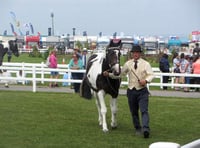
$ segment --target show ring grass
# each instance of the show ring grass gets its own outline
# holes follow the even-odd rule
[[[137,136],[135,135],[127,102],[126,96],[120,95],[118,101],[118,113],[117,117],[118,121],[118,128],[112,131],[109,124],[109,133],[104,134],[98,124],[98,119],[97,110],[94,99],[90,101],[82,98],[76,94],[41,92],[34,93],[30,92],[0,91],[0,147],[7,148],[67,148],[65,147],[74,148],[103,148],[147,148],[151,143],[160,141],[175,142],[183,145],[194,140],[199,139],[200,135],[200,124],[199,113],[200,99],[187,98],[189,99],[178,98],[150,97],[149,107],[150,119],[151,134],[149,139],[145,139],[141,136]],[[110,124],[109,95],[106,99],[108,109],[107,116],[107,120]]]

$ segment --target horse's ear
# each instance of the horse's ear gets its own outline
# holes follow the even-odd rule
[[[119,47],[121,44],[121,39],[111,39],[109,45],[109,47]]]
[[[118,43],[121,47],[121,38]]]
[[[107,47],[106,52],[106,56],[108,53],[109,47],[108,49]]]

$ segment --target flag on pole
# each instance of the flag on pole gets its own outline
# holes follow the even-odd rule
[[[30,28],[32,34],[34,34],[34,31],[33,26],[30,22],[29,24]]]
[[[12,33],[16,32],[14,31],[14,27],[12,23],[10,23]]]

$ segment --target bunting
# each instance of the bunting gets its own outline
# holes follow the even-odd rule
[[[13,22],[14,22],[16,27],[20,34],[21,35],[23,35],[22,31],[21,33],[20,25],[20,21],[18,21],[16,16],[14,12],[12,11],[10,11],[10,14],[13,20]],[[14,29],[13,23],[11,26],[12,32],[16,35],[17,35],[15,31],[13,31]]]
[[[12,33],[16,36],[17,36],[17,34],[14,29],[14,27],[12,23],[10,23]]]

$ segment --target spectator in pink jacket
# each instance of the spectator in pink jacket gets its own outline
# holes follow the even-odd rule
[[[50,62],[49,68],[53,68],[56,69],[57,67],[57,61],[56,52],[54,49],[53,52],[52,50],[49,58],[49,62]],[[50,76],[51,79],[58,79],[59,73],[56,71],[51,71]],[[49,87],[58,87],[57,81],[56,83],[55,81],[53,85],[53,82],[50,82]]]
[[[196,56],[196,58],[194,60],[193,65],[192,63],[192,68],[193,74],[200,74],[200,55]],[[193,83],[197,84],[200,84],[200,77],[195,77],[194,81],[196,81]],[[196,88],[197,93],[199,90],[199,88]]]

